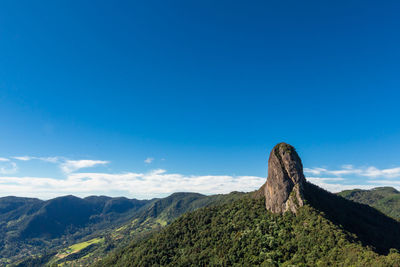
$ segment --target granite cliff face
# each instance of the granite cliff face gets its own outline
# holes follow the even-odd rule
[[[301,160],[294,148],[292,146],[285,143],[279,143],[271,151],[268,163],[268,176],[266,184],[263,187],[263,192],[265,197],[266,209],[274,213],[282,213],[289,211],[296,213],[298,208],[304,205],[304,199],[303,195],[304,185],[306,182],[303,172],[303,168]]]

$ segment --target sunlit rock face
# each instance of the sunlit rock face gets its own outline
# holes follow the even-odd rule
[[[303,186],[306,181],[303,172],[303,168],[301,160],[293,146],[281,142],[272,149],[268,162],[268,176],[266,184],[263,186],[265,199],[266,209],[274,213],[282,213],[289,211],[296,213],[298,208],[304,205],[303,196]]]

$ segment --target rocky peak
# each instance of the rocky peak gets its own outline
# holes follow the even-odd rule
[[[283,213],[287,211],[291,211],[295,213],[299,207],[303,206],[304,202],[303,199],[303,186],[306,181],[303,172],[303,168],[301,160],[293,146],[285,143],[278,143],[272,150],[268,162],[268,176],[266,184],[263,186],[266,206],[267,210],[276,213]]]

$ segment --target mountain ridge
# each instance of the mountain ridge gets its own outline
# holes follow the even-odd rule
[[[341,196],[351,200],[357,202],[369,205],[383,212],[387,215],[392,217],[398,219],[400,218],[400,192],[392,187],[378,187],[373,189],[365,190],[360,189],[346,190],[337,194]]]
[[[104,227],[105,231],[89,233],[97,228],[87,228],[86,236],[81,234],[82,239],[74,238],[78,243],[55,247],[53,251],[21,261],[18,266],[32,266],[47,264],[90,265],[106,254],[110,254],[96,265],[103,266],[115,265],[121,266],[205,264],[228,265],[266,264],[268,266],[297,264],[304,265],[322,265],[321,259],[332,265],[336,261],[360,267],[366,264],[380,264],[384,266],[400,265],[400,256],[397,252],[400,248],[400,222],[370,206],[388,199],[397,199],[400,194],[396,189],[386,187],[369,190],[349,190],[333,194],[307,181],[304,177],[301,160],[293,146],[280,142],[271,151],[269,160],[267,181],[256,192],[206,196],[198,193],[178,192],[164,198],[143,201],[121,197],[93,196],[82,199],[70,195],[43,202],[37,199],[24,199],[10,198],[0,199],[0,212],[3,207],[3,214],[8,214],[12,209],[28,211],[34,215],[26,225],[38,225],[47,230],[46,224],[68,217],[55,232],[59,233],[66,229],[74,236],[73,232],[84,228],[88,220]],[[60,211],[67,206],[75,212],[82,212],[86,216],[81,216],[75,221],[73,216],[66,216]],[[58,236],[49,234],[37,237],[50,239]],[[29,203],[25,209],[21,203],[25,200]],[[118,224],[112,219],[116,217],[120,219]],[[355,259],[347,250],[355,252]],[[28,227],[33,233],[41,232]],[[100,224],[107,221],[112,224]]]
[[[85,265],[89,264],[90,260],[88,261],[86,257],[86,261],[81,261],[80,258],[82,258],[86,255],[99,255],[97,254],[92,254],[93,249],[99,248],[97,244],[96,244],[91,247],[87,247],[87,252],[82,251],[79,255],[79,257],[77,253],[75,257],[66,258],[66,260],[73,260],[74,263],[77,259],[80,262],[86,262]],[[158,224],[156,221],[163,217],[165,213],[156,213],[154,218],[154,222],[159,225],[159,229],[163,229],[163,225]],[[218,199],[214,201],[214,206],[225,205],[232,203],[237,200],[232,199],[231,202],[229,199],[222,203],[218,203]],[[191,194],[190,193],[183,193],[175,193],[166,198],[173,198],[179,196],[177,197],[187,194]],[[172,203],[172,201],[171,200],[163,199],[153,199],[154,203],[158,202],[156,201],[161,201],[165,203]],[[54,259],[55,255],[56,254],[49,254],[49,256],[46,261],[43,259],[44,263],[48,261],[50,262]],[[254,200],[254,194],[257,192],[252,192],[254,193],[242,194],[243,197],[247,195],[248,196],[253,198]],[[206,196],[196,193],[193,194],[201,197],[197,200],[199,201],[203,201],[202,198],[208,196]],[[142,216],[140,220],[143,222],[150,217]],[[153,213],[148,211],[143,211],[148,214],[148,215]],[[152,205],[148,205],[148,209],[152,209]],[[218,195],[214,196],[210,196],[208,197],[214,198],[218,196]],[[164,211],[168,213],[169,213],[168,208]],[[136,238],[130,238],[133,242]],[[257,198],[262,201],[263,201],[263,197],[261,198]],[[162,206],[167,207],[168,205],[163,204]],[[357,237],[353,237],[355,241],[356,239],[357,241]],[[104,253],[109,253],[106,249]],[[322,215],[324,211],[320,211]],[[177,206],[182,205],[182,203],[177,205]],[[173,209],[174,206],[169,206]],[[194,207],[192,211],[196,210]],[[28,260],[27,262],[33,262],[29,260]],[[326,190],[320,189],[318,189],[324,191]],[[339,196],[338,196],[338,198],[343,198]],[[161,204],[156,205],[159,207],[160,205]],[[184,211],[183,214],[187,214]],[[26,265],[20,265],[23,266],[28,266]],[[332,194],[332,193],[327,192],[327,193]],[[189,216],[190,212],[188,215],[185,216]],[[123,230],[127,231],[128,229]],[[106,197],[104,198],[108,198],[110,197]],[[129,243],[125,244],[128,245]],[[73,253],[71,256],[74,255]],[[179,216],[179,214],[176,215]],[[140,218],[140,216],[137,217]],[[177,203],[180,201],[176,202]],[[265,205],[264,208],[265,210]],[[158,231],[157,229],[156,232]],[[127,241],[129,240],[128,238]]]
[[[92,215],[90,219],[93,224],[88,227],[84,227],[78,228],[76,233],[59,237],[55,239],[45,235],[40,237],[24,239],[19,242],[15,241],[16,236],[12,239],[3,239],[0,243],[2,246],[0,258],[0,262],[20,262],[24,266],[39,262],[40,266],[46,262],[60,261],[63,262],[69,259],[79,260],[88,254],[93,254],[101,256],[109,251],[128,243],[132,238],[140,238],[160,229],[182,214],[189,211],[193,211],[204,206],[212,205],[231,200],[242,194],[238,192],[225,195],[215,195],[207,196],[199,193],[179,192],[171,195],[165,198],[159,198],[148,200],[144,200],[146,203],[136,210],[131,209],[123,213],[114,212],[105,214],[100,213],[106,209],[97,208],[98,214]],[[92,240],[98,240],[89,247],[85,247],[85,251],[81,251],[74,253],[66,252],[72,257],[57,258],[56,254],[65,255],[65,250],[72,245]],[[104,203],[111,200],[114,201],[126,200],[126,198],[95,197],[92,196],[85,199],[91,202],[100,203],[105,207]],[[66,197],[56,198],[56,200],[83,199],[75,197],[68,196]],[[114,211],[119,211],[120,206],[114,206]],[[112,220],[106,216],[117,217]],[[27,259],[21,262],[22,257]],[[0,207],[2,202],[0,197]]]
[[[210,208],[204,208],[184,215],[158,233],[149,238],[133,242],[127,247],[105,258],[96,266],[149,266],[153,265],[168,266],[213,265],[227,266],[236,265],[240,266],[263,265],[267,266],[286,265],[324,266],[329,265],[374,266],[392,266],[400,264],[400,222],[365,204],[354,202],[332,193],[306,181],[303,173],[301,160],[294,148],[286,143],[280,143],[272,149],[268,163],[268,175],[266,183],[258,190],[234,202]]]
[[[128,247],[111,254],[94,266],[181,266],[200,265],[225,266],[336,266],[341,264],[345,266],[398,266],[400,262],[400,255],[393,249],[388,252],[387,256],[374,252],[372,248],[364,246],[358,240],[357,236],[347,231],[340,226],[331,222],[324,215],[307,204],[299,208],[296,214],[289,212],[282,214],[275,214],[269,211],[265,211],[265,204],[263,198],[253,198],[248,195],[233,202],[208,208],[203,208],[184,215],[158,233],[142,240],[134,240]]]

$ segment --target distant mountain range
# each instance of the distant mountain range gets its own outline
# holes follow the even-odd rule
[[[74,196],[65,196],[45,201],[29,198],[8,197],[0,198],[0,255],[3,260],[29,254],[33,255],[40,252],[43,246],[47,248],[58,245],[78,239],[98,230],[104,229],[110,226],[127,221],[132,215],[136,211],[151,201],[147,200],[141,200],[122,198],[113,198],[102,196],[98,197],[94,196],[82,199]]]
[[[72,196],[65,196],[45,201],[30,198],[8,197],[0,198],[0,263],[4,264],[17,262],[26,257],[36,257],[42,255],[53,255],[49,259],[60,262],[67,261],[69,256],[77,253],[60,253],[60,258],[57,254],[82,241],[100,238],[101,242],[91,245],[90,253],[94,253],[100,257],[111,250],[124,244],[128,244],[131,239],[141,237],[166,225],[184,213],[203,207],[228,201],[235,199],[243,194],[238,192],[225,195],[217,195],[207,196],[196,193],[175,193],[166,198],[147,200],[141,200],[122,198],[114,198],[103,196],[91,196],[83,199]],[[75,255],[70,257],[76,260],[80,258]]]
[[[177,193],[165,198],[145,200],[91,196],[83,199],[72,196],[61,197],[45,201],[29,198],[8,197],[0,198],[0,263],[4,265],[21,266],[185,266],[193,265],[234,266],[400,266],[400,193],[394,188],[384,187],[367,190],[354,189],[332,194],[306,181],[303,172],[301,160],[292,146],[282,143],[274,147],[270,155],[267,181],[259,190],[249,193],[233,192],[229,194],[207,196],[196,193]]]
[[[117,248],[128,246],[133,240],[140,240],[152,233],[157,232],[187,212],[191,212],[203,207],[212,206],[216,208],[228,205],[240,200],[249,194],[237,193],[232,194],[207,196],[195,193],[176,193],[166,198],[147,200],[142,200],[93,196],[82,199],[71,196],[61,197],[46,201],[30,198],[8,197],[0,198],[0,225],[1,243],[0,256],[2,264],[11,263],[18,263],[25,259],[20,266],[27,266],[31,263],[37,266],[54,263],[68,262],[72,264],[77,262],[88,265],[98,259],[106,256]],[[388,187],[382,187],[369,190],[347,190],[336,194],[347,199],[372,206],[389,216],[400,220],[400,206],[398,201],[400,193],[396,189]],[[77,244],[83,244],[81,249],[68,252],[68,248]],[[46,227],[35,227],[41,221],[45,222]],[[85,243],[89,240],[101,240],[93,244]],[[82,215],[83,219],[70,219],[75,218]],[[36,258],[42,254],[48,257]],[[397,201],[385,201],[393,198]],[[80,208],[83,202],[84,209]]]

